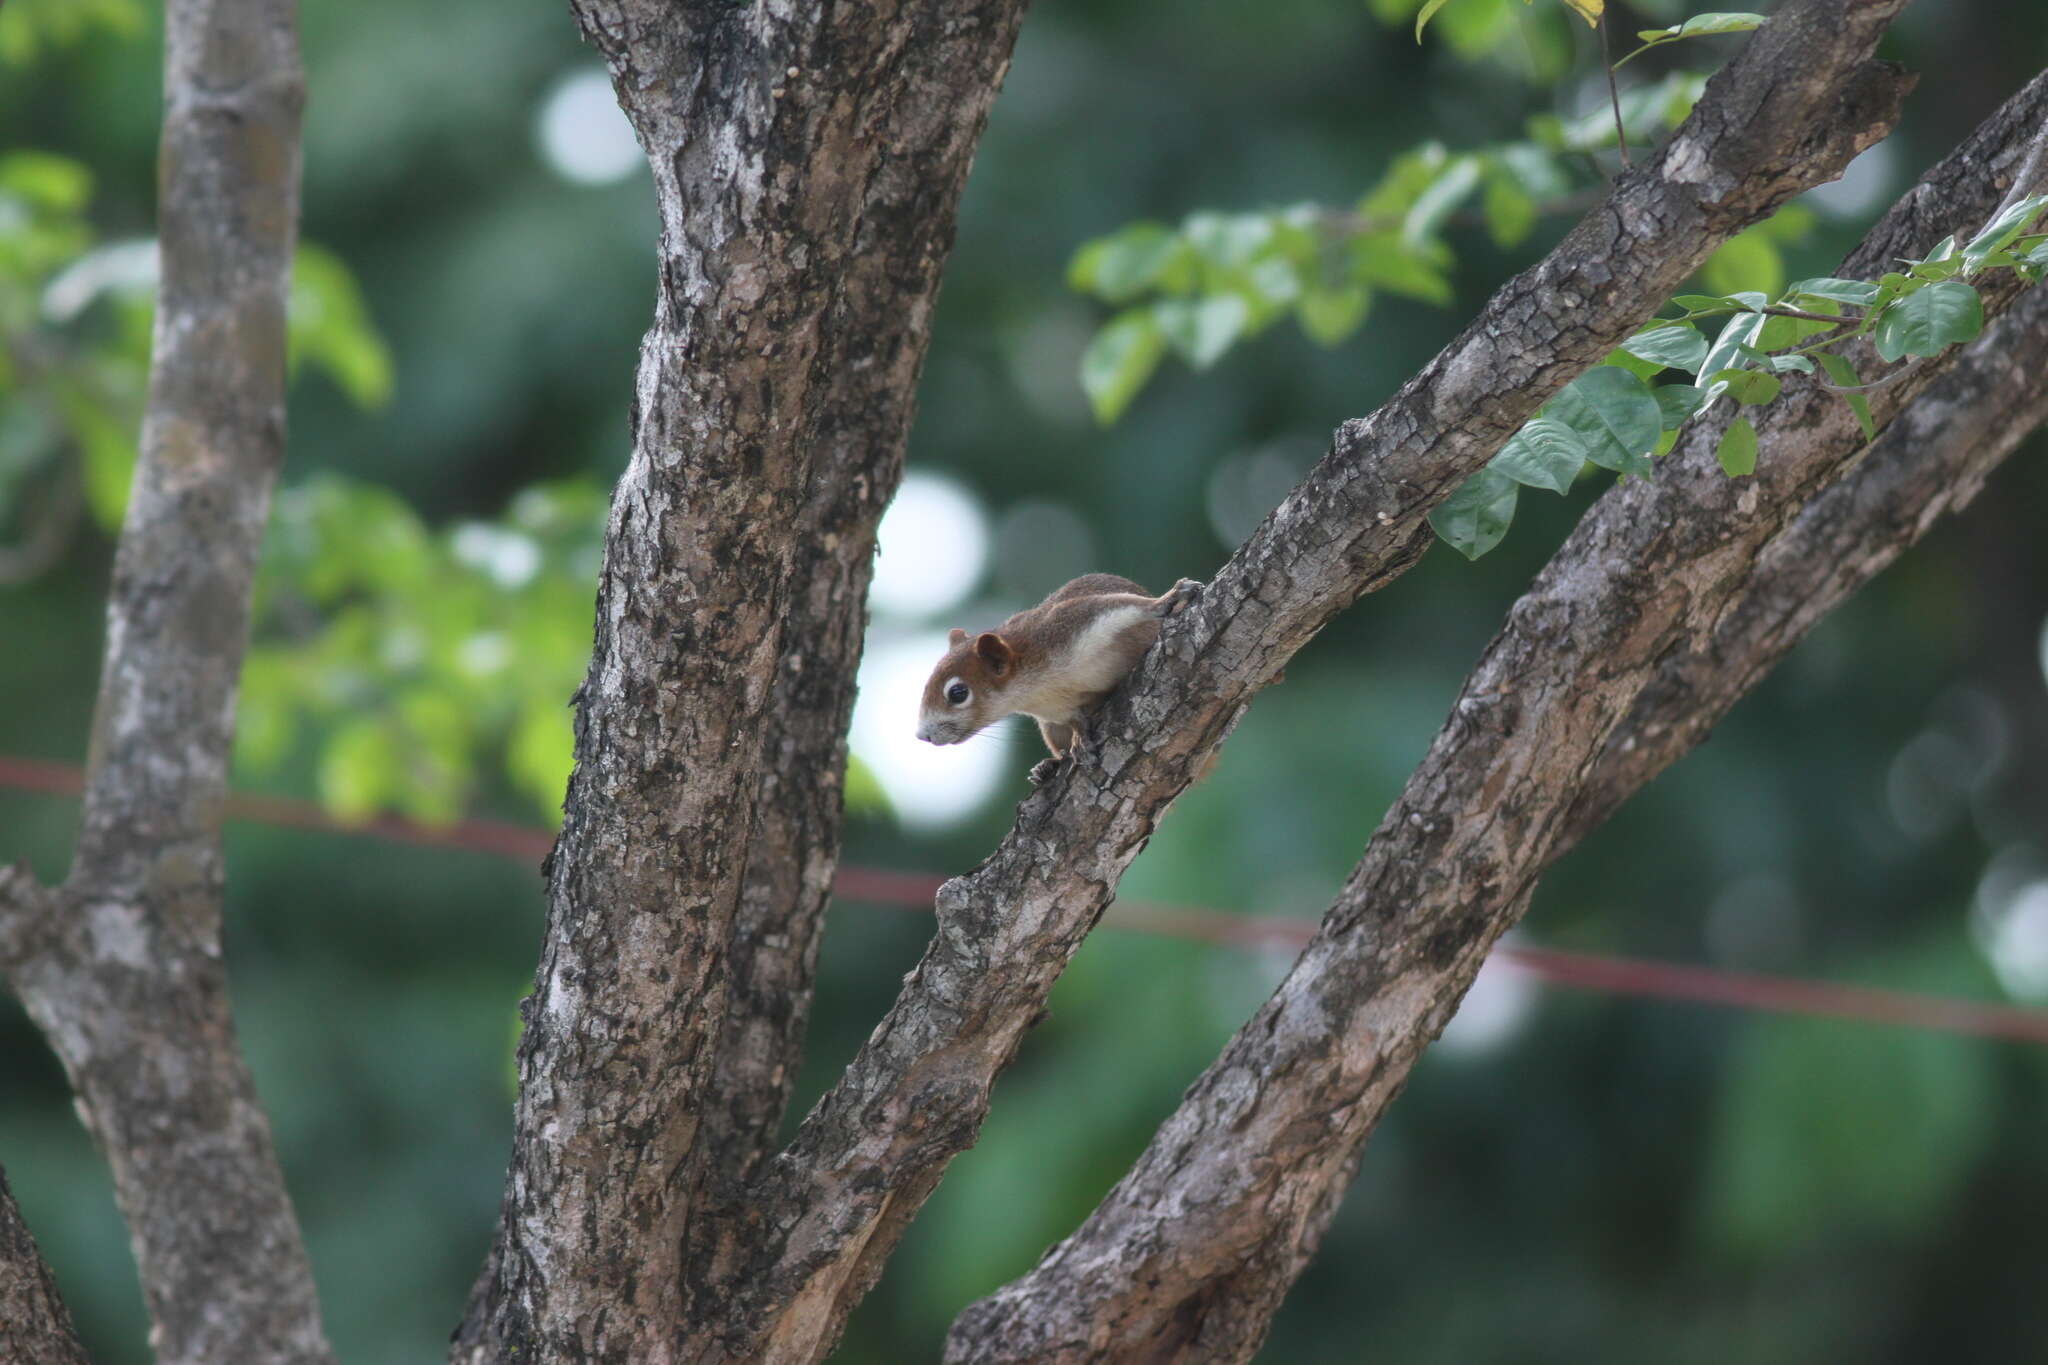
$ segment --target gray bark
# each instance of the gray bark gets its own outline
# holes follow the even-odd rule
[[[88,1127],[107,1155],[136,1254],[160,1362],[315,1362],[329,1359],[307,1263],[265,1118],[234,1032],[221,960],[221,812],[255,560],[284,441],[285,307],[296,236],[303,85],[292,0],[174,0],[166,12],[165,115],[160,161],[161,268],[149,393],[135,482],[117,554],[80,835],[70,876],[57,890],[39,890],[20,869],[0,880],[0,952],[10,983],[65,1065]]]
[[[48,1268],[20,1214],[4,1175],[0,1172],[0,1361],[31,1362],[35,1365],[88,1365],[88,1359]]]
[[[1457,1004],[1495,939],[1523,914],[1539,873],[1604,815],[1687,749],[1825,612],[1981,487],[1984,477],[2048,412],[2048,292],[2035,289],[1979,340],[1870,395],[1884,433],[1870,446],[1840,401],[1810,387],[1766,410],[1757,475],[1730,481],[1712,458],[1719,424],[1701,425],[1649,480],[1615,487],[1589,514],[1513,611],[1464,687],[1444,728],[1286,981],[1197,1083],[1133,1168],[1079,1230],[1029,1274],[963,1313],[947,1342],[949,1361],[1247,1360],[1282,1296],[1315,1250],[1375,1124]],[[2031,84],[1901,201],[1840,271],[1869,276],[1953,231],[1971,232],[1993,213],[2048,112],[2048,75]],[[2011,283],[1984,291],[1994,317],[2018,292]]]
[[[514,1153],[500,1233],[454,1346],[456,1359],[713,1360],[756,1356],[778,1324],[736,1314],[734,1274],[761,1231],[738,1184],[771,1145],[796,1062],[822,907],[836,855],[843,748],[875,524],[897,478],[935,292],[972,151],[1009,60],[1020,0],[829,7],[580,0],[575,7],[649,153],[663,225],[655,322],[642,347],[632,462],[615,495],[591,670],[579,697],[577,767],[551,869],[547,934],[523,1043]]]
[[[1503,288],[1473,325],[1378,414],[1340,429],[1331,453],[1241,550],[1093,725],[1099,738],[1089,762],[1024,803],[1015,832],[977,871],[949,883],[938,898],[938,934],[904,991],[841,1081],[808,1117],[792,1147],[764,1168],[755,1203],[769,1236],[733,1312],[797,1314],[813,1324],[801,1341],[830,1343],[954,1155],[975,1139],[991,1086],[1167,805],[1189,782],[1256,692],[1339,609],[1406,570],[1427,543],[1426,512],[1486,461],[1538,405],[1642,322],[1721,241],[1805,188],[1829,179],[1888,128],[1909,81],[1869,55],[1898,4],[1803,4],[1778,17],[1710,87],[1698,110],[1652,164],[1627,177],[1546,261]]]

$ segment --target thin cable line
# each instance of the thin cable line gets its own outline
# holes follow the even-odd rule
[[[1503,943],[1491,959],[1559,988],[1757,1011],[1831,1018],[2048,1046],[2048,1010],[1819,981]],[[474,818],[433,826],[387,814],[362,822],[342,821],[308,800],[238,792],[227,797],[226,814],[232,818],[275,826],[440,848],[466,849],[536,865],[553,844],[553,835],[540,827]],[[1104,916],[1105,928],[1222,946],[1300,950],[1316,932],[1316,923],[1300,918],[1253,916],[1206,909],[1119,902]],[[838,869],[834,891],[842,900],[929,913],[943,877],[853,864]],[[83,771],[72,765],[0,755],[0,787],[56,796],[77,796],[83,789]]]

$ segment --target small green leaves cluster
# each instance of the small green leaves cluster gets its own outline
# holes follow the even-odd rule
[[[568,704],[586,671],[592,640],[594,583],[600,574],[608,504],[606,489],[592,479],[543,483],[519,492],[502,515],[430,529],[401,498],[384,488],[332,474],[320,474],[279,491],[258,580],[253,640],[244,667],[235,754],[240,776],[312,783],[327,810],[352,821],[394,811],[428,823],[452,822],[477,805],[480,794],[507,791],[546,819],[557,814],[573,764],[573,714]],[[856,759],[849,764],[845,799],[851,811],[882,810],[887,800],[872,773]]]
[[[502,767],[515,789],[550,814],[558,807],[571,764],[572,726],[567,705],[587,662],[606,508],[605,491],[590,481],[543,484],[520,492],[503,517],[430,530],[400,497],[374,485],[323,473],[279,492],[259,579],[255,633],[244,673],[235,758],[247,775],[275,774],[292,758],[310,759],[320,798],[331,812],[354,820],[392,809],[425,821],[453,821],[467,809],[485,773]]]
[[[121,521],[133,472],[150,343],[157,253],[149,240],[100,243],[88,216],[93,180],[83,165],[37,150],[0,155],[0,400],[0,539],[16,525],[48,511],[49,491],[77,475],[90,511],[110,531]],[[393,372],[388,350],[372,325],[355,278],[331,252],[305,243],[295,259],[287,338],[294,367],[309,362],[363,407],[380,407],[390,396]]]
[[[21,66],[33,61],[43,50],[76,44],[97,29],[123,37],[137,36],[147,24],[147,12],[139,0],[9,0],[0,6],[0,65]]]
[[[1197,212],[1177,226],[1141,221],[1084,244],[1070,263],[1069,284],[1120,310],[1106,321],[1083,353],[1080,378],[1098,420],[1110,424],[1123,413],[1170,353],[1196,369],[1206,369],[1241,341],[1291,317],[1317,344],[1335,346],[1361,329],[1378,294],[1390,294],[1447,307],[1454,299],[1449,274],[1456,262],[1444,230],[1472,204],[1496,245],[1508,249],[1527,239],[1543,214],[1577,207],[1576,193],[1594,182],[1581,163],[1588,154],[1614,146],[1617,132],[1605,111],[1576,121],[1545,114],[1529,121],[1526,139],[1460,153],[1433,142],[1397,157],[1383,177],[1348,210],[1306,204],[1264,212]],[[1683,121],[1700,94],[1704,79],[1682,73],[1628,92],[1622,108],[1632,136],[1651,136]]]
[[[1863,381],[1842,347],[1861,338],[1887,364],[1929,357],[1980,334],[1984,320],[1981,298],[1971,280],[1988,269],[2010,269],[2031,284],[2048,274],[2048,234],[2027,234],[2024,229],[2048,204],[2048,194],[2013,203],[1966,244],[1948,237],[1927,255],[1873,281],[1825,278],[1796,281],[1773,298],[1760,291],[1675,297],[1678,316],[1655,320],[1560,393],[1507,442],[1493,460],[1434,511],[1430,519],[1439,536],[1472,559],[1488,552],[1505,536],[1523,486],[1565,493],[1589,464],[1639,478],[1652,475],[1654,458],[1669,451],[1685,423],[1725,398],[1744,408],[1763,406],[1778,398],[1790,376],[1801,376],[1838,394],[1852,409],[1868,440],[1876,435]],[[1730,478],[1754,473],[1759,448],[1754,424],[1743,414],[1730,421],[1716,451]],[[1698,325],[1711,319],[1721,324],[1711,339]],[[1660,383],[1672,370],[1686,373],[1686,380]]]

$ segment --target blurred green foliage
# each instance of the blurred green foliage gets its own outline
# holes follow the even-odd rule
[[[1132,0],[1035,9],[970,182],[922,388],[911,465],[952,475],[990,509],[1000,550],[970,603],[936,621],[876,617],[876,637],[1000,616],[1076,572],[1110,569],[1156,585],[1209,573],[1348,418],[1369,411],[1570,222],[1545,205],[1589,187],[1611,129],[1591,35],[1560,6],[1455,0],[1413,41],[1418,0],[1191,1],[1167,15]],[[604,492],[623,464],[636,344],[650,312],[655,221],[645,179],[575,185],[548,167],[534,128],[563,82],[602,72],[559,9],[363,0],[308,6],[307,236],[332,254],[300,257],[289,468],[277,501],[241,713],[237,781],[346,811],[534,818],[561,800],[571,695],[588,648]],[[1276,1325],[1270,1361],[2012,1360],[2043,1339],[2048,1059],[2008,1044],[1547,993],[1490,1044],[1450,1039],[1425,1060],[1366,1155],[1356,1189]],[[1977,946],[1993,861],[2048,877],[2048,719],[2037,647],[2048,605],[2048,472],[2037,440],[1973,508],[1829,622],[1696,753],[1546,877],[1528,932],[1561,945],[1983,996],[1998,992]],[[535,870],[483,855],[238,824],[230,828],[230,945],[236,1001],[344,1359],[438,1359],[496,1218],[509,1122],[508,1056],[540,932]],[[150,236],[158,52],[115,19],[142,6],[11,0],[0,11],[0,130],[0,544],[26,543],[62,504],[66,469],[109,516],[132,458],[148,317],[135,243]],[[1523,530],[1478,564],[1440,553],[1329,627],[1234,734],[1217,775],[1184,797],[1125,883],[1127,897],[1306,917],[1324,905],[1430,738],[1497,619],[1598,489],[1552,477],[1563,496],[1523,501]],[[959,1159],[847,1337],[848,1361],[930,1360],[954,1311],[1027,1267],[1094,1204],[1286,965],[1274,956],[1102,932],[1085,945],[997,1097],[982,1143]],[[99,1360],[149,1358],[124,1232],[55,1063],[11,1002],[0,1015],[0,1157]],[[82,514],[41,571],[0,590],[0,753],[80,761],[90,715],[111,524]],[[1909,7],[1892,53],[1926,73],[1901,131],[1865,171],[1893,194],[2048,59],[2048,39],[2021,0]],[[817,1093],[865,1037],[929,933],[923,917],[848,905],[833,910],[800,1103]],[[1747,238],[1701,276],[1713,297],[1824,278],[1873,214],[1817,200]],[[862,772],[847,860],[946,873],[970,866],[1005,829],[1031,759],[1020,739],[1003,793],[938,834],[897,825]],[[1145,314],[1132,343],[1156,353],[1106,429],[1076,377],[1100,327],[1097,304]],[[1,853],[61,877],[75,814],[68,802],[0,790]],[[1677,92],[1740,39],[1651,51],[1627,69],[1630,91]],[[1387,191],[1372,233],[1343,232],[1368,210],[1245,212],[1243,205],[1328,205],[1362,186]],[[104,282],[63,320],[45,309],[52,281],[89,261]],[[1698,364],[1692,339],[1644,333],[1638,364]],[[1682,23],[1690,10],[1662,0],[1617,11],[1625,30]],[[1063,542],[1004,531],[1049,507],[1079,528]],[[1691,398],[1658,403],[1660,434]]]

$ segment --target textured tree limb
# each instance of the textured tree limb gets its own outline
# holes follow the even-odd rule
[[[37,1248],[8,1187],[4,1173],[0,1171],[0,1361],[32,1362],[36,1365],[90,1365],[46,1262]]]
[[[523,1041],[514,1151],[500,1232],[456,1339],[454,1358],[656,1362],[721,1356],[730,1330],[727,1280],[757,1228],[733,1185],[766,1151],[787,1095],[837,839],[839,787],[874,525],[895,484],[937,284],[972,151],[1009,60],[1022,0],[829,6],[575,0],[584,31],[609,59],[617,93],[649,152],[662,222],[656,319],[642,346],[632,459],[614,498],[592,665],[579,697],[577,766],[550,872],[548,929]]]
[[[1592,510],[1515,609],[1462,690],[1450,718],[1287,980],[1195,1085],[1136,1164],[1081,1228],[1029,1274],[963,1313],[947,1342],[949,1361],[1247,1360],[1281,1299],[1317,1246],[1375,1124],[1456,1005],[1497,936],[1521,917],[1540,871],[1628,795],[1683,752],[1821,615],[1979,489],[1985,476],[2048,411],[2048,291],[2034,289],[1981,339],[1872,401],[1889,425],[1868,451],[1852,418],[1816,388],[1769,410],[1756,477],[1729,481],[1715,467],[1713,423],[1699,429],[1651,480],[1616,487]],[[2035,81],[1902,201],[1843,269],[1851,276],[1982,224],[2048,108],[2048,76]],[[1986,290],[1994,314],[2015,294]]]
[[[1639,325],[1721,241],[1804,189],[1827,180],[1889,127],[1908,80],[1868,55],[1899,5],[1832,2],[1797,5],[1773,20],[1713,82],[1693,116],[1650,163],[1630,176],[1542,263],[1505,287],[1470,328],[1377,414],[1339,429],[1330,454],[1238,553],[1098,720],[1091,759],[1023,805],[1015,832],[979,869],[941,891],[937,937],[899,999],[839,1083],[807,1119],[793,1146],[764,1169],[755,1199],[766,1241],[734,1307],[735,1329],[767,1342],[766,1359],[814,1359],[831,1341],[949,1162],[978,1132],[992,1083],[1154,825],[1263,684],[1340,609],[1406,570],[1428,544],[1427,511],[1486,461],[1545,399]]]
[[[165,117],[160,157],[160,279],[149,393],[135,481],[117,554],[80,837],[68,881],[45,893],[17,873],[0,892],[0,932],[9,980],[65,1065],[87,1125],[107,1155],[137,1258],[159,1362],[317,1362],[329,1359],[307,1263],[265,1118],[233,1030],[221,956],[221,812],[254,567],[284,438],[285,306],[296,232],[303,90],[293,0],[175,0],[166,11]]]

